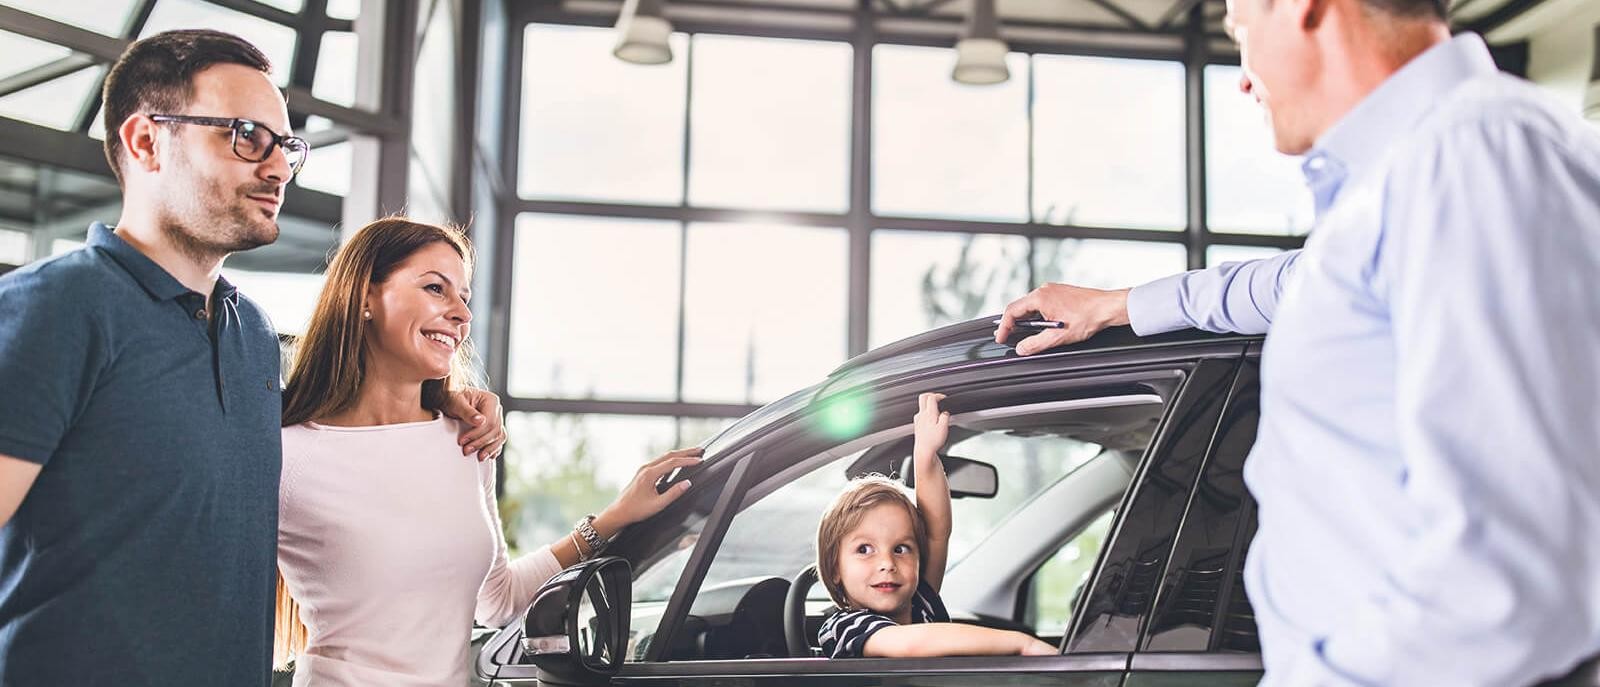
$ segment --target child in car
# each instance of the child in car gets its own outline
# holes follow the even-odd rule
[[[948,436],[949,414],[938,409],[943,394],[923,393],[914,420],[915,504],[895,481],[876,475],[853,480],[826,511],[819,526],[817,548],[817,575],[840,610],[825,621],[818,635],[825,654],[832,658],[863,657],[911,657],[973,655],[1056,655],[1056,648],[1024,633],[951,622],[938,593],[945,570],[952,524],[949,488],[939,454]]]

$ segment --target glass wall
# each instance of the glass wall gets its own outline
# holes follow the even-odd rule
[[[542,418],[517,430],[507,462],[507,526],[515,538],[542,541],[570,526],[575,513],[602,506],[641,461],[710,434],[683,429],[689,417],[716,424],[819,381],[851,353],[851,340],[872,348],[939,326],[992,314],[1036,284],[1056,280],[1106,288],[1131,286],[1188,268],[1187,232],[1202,231],[1207,259],[1236,259],[1277,250],[1228,245],[1188,222],[1185,69],[1183,62],[1012,52],[1009,81],[981,88],[952,82],[950,48],[880,43],[871,47],[869,166],[856,178],[851,165],[855,48],[850,42],[681,32],[671,38],[674,59],[665,65],[637,66],[612,57],[613,29],[532,22],[523,34],[516,190],[506,388],[519,418]],[[1223,156],[1208,163],[1212,231],[1265,232],[1265,215],[1299,221],[1285,175],[1246,96],[1217,88],[1232,67],[1209,67],[1206,72],[1207,142]],[[582,481],[552,492],[539,471],[564,471],[562,479]],[[853,183],[867,185],[868,208],[852,208]],[[852,273],[853,249],[865,244],[865,274]],[[850,284],[863,277],[869,285],[854,303]],[[1250,203],[1271,197],[1267,211]]]

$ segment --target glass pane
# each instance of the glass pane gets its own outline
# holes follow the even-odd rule
[[[504,461],[504,487],[498,504],[508,544],[515,551],[531,551],[565,536],[580,517],[600,511],[614,499],[642,463],[674,448],[676,419],[672,417],[511,412],[506,415],[507,442]]]
[[[1032,607],[1029,611],[1031,623],[1039,636],[1057,637],[1064,634],[1070,624],[1072,611],[1097,559],[1100,550],[1108,536],[1115,513],[1112,509],[1091,524],[1080,534],[1057,551],[1034,575],[1029,597]]]
[[[681,230],[677,222],[526,214],[517,219],[512,296],[509,389],[513,395],[528,397],[605,398],[672,400],[676,390]]]
[[[201,27],[222,31],[244,37],[261,50],[271,63],[275,82],[282,87],[288,84],[297,33],[289,27],[239,12],[196,0],[159,0],[141,33],[140,39],[168,30]]]
[[[125,31],[134,9],[139,3],[134,0],[97,0],[93,2],[63,2],[59,0],[6,0],[3,4],[26,12],[110,36],[121,36]]]
[[[1014,434],[1003,431],[988,431],[948,445],[946,451],[950,455],[973,458],[994,465],[1002,477],[996,497],[989,499],[966,498],[952,501],[952,520],[961,524],[953,530],[948,557],[953,565],[959,563],[997,527],[1038,493],[1102,452],[1105,447],[1076,438],[1070,429],[1054,430],[1029,426],[1028,430]],[[1151,427],[1160,414],[1160,405],[1152,403],[1149,409]]]
[[[844,456],[785,484],[755,503],[746,505],[734,518],[702,584],[702,591],[720,584],[757,576],[780,576],[791,580],[803,567],[816,561],[817,529],[824,511],[837,495],[848,485],[847,468],[864,453],[865,449]],[[823,584],[817,583],[810,591],[808,598],[820,600],[829,598]]]
[[[772,225],[701,223],[690,225],[686,280],[684,401],[764,403],[819,381],[846,357],[848,238],[844,230]]]
[[[349,142],[340,142],[313,148],[307,159],[305,165],[295,178],[294,183],[299,186],[342,196],[347,195],[350,187],[353,165],[353,145]]]
[[[1035,239],[1034,248],[1035,279],[1038,283],[1057,282],[1103,289],[1131,287],[1186,270],[1187,252],[1185,246],[1177,243],[1072,239]]]
[[[69,56],[73,53],[70,49],[9,32],[0,31],[0,54],[6,55],[6,59],[0,65],[0,80]]]
[[[0,229],[0,265],[19,266],[29,261],[29,251],[30,247],[29,234],[25,232],[5,229]]]
[[[950,49],[878,44],[873,52],[873,210],[880,215],[927,216],[1015,221],[1027,220],[1027,57],[1017,52],[1007,57],[1011,78],[1003,84],[979,86],[956,83],[951,77],[955,55]]]
[[[327,32],[323,34],[315,69],[312,92],[317,98],[345,106],[353,106],[355,102],[355,82],[358,41],[354,32]]]
[[[1047,55],[1035,56],[1034,153],[1034,220],[1042,223],[1183,230],[1186,224],[1184,67],[1176,62]]]
[[[328,0],[326,11],[327,15],[331,18],[347,20],[353,20],[357,18],[360,12],[361,6],[361,0]]]
[[[1313,220],[1312,196],[1304,185],[1298,158],[1276,152],[1264,110],[1237,89],[1242,71],[1239,67],[1211,65],[1205,68],[1205,86],[1208,222],[1211,231],[1268,234],[1304,235],[1309,231]]]
[[[89,137],[95,140],[104,141],[105,137],[104,116],[104,109],[103,105],[97,105],[95,114],[90,124],[88,131]],[[94,96],[97,103],[99,99],[98,96]]]
[[[612,56],[611,49],[616,36],[613,29],[532,24],[526,27],[518,191],[524,197],[677,204],[683,196],[683,145],[686,90],[687,39],[681,33],[673,36],[672,47],[678,58],[665,65],[646,66],[627,63]]]
[[[0,98],[0,115],[64,131],[74,130],[81,112],[99,84],[106,70],[103,65],[75,72]]]
[[[691,205],[707,206],[843,212],[848,204],[852,48],[846,43],[702,35],[694,37],[690,197]]]
[[[1206,255],[1206,266],[1214,266],[1230,262],[1239,262],[1264,258],[1269,258],[1282,252],[1282,249],[1268,247],[1221,245],[1212,245],[1207,248]]]
[[[998,312],[1009,302],[1025,293],[1028,276],[1028,239],[1017,236],[877,230],[872,233],[872,261],[869,340],[872,348],[940,326]]]
[[[408,178],[409,210],[425,221],[439,222],[457,220],[449,210],[451,187],[451,163],[454,146],[454,69],[455,65],[452,14],[448,7],[434,7],[418,56],[415,76],[413,118],[411,138],[411,170]]]
[[[680,418],[678,422],[678,440],[674,443],[680,447],[696,446],[706,442],[735,422],[737,418]]]
[[[223,271],[223,277],[233,284],[246,296],[264,310],[279,334],[303,334],[308,324],[325,280],[325,275],[308,273],[262,272],[227,269]]]
[[[54,239],[51,245],[51,256],[60,255],[75,250],[84,246],[86,242],[70,239]]]
[[[287,11],[298,13],[303,7],[304,0],[255,0],[259,3]]]

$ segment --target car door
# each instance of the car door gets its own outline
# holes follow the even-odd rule
[[[1139,649],[1132,657],[1127,687],[1167,687],[1183,685],[1255,685],[1261,678],[1261,667],[1255,622],[1244,588],[1244,562],[1256,525],[1254,502],[1244,485],[1242,471],[1246,456],[1254,442],[1259,418],[1259,349],[1253,345],[1229,394],[1228,404],[1198,478],[1189,494],[1187,508],[1150,616],[1142,632]]]
[[[969,406],[953,412],[1007,405],[1049,403],[1080,397],[1156,393],[1162,398],[1143,457],[1116,510],[1109,536],[1079,599],[1060,657],[957,657],[932,659],[706,658],[692,653],[707,646],[708,627],[720,618],[697,617],[696,610],[735,584],[756,580],[738,592],[749,598],[756,589],[774,590],[798,569],[791,560],[766,569],[731,566],[768,577],[730,580],[716,569],[724,540],[762,498],[817,467],[806,462],[841,458],[840,447],[816,438],[817,419],[804,413],[753,434],[750,441],[716,460],[695,482],[715,487],[695,490],[681,502],[624,539],[617,550],[634,562],[636,571],[633,633],[643,639],[628,646],[628,659],[611,681],[615,684],[867,685],[886,684],[970,685],[980,680],[1012,685],[1116,685],[1123,682],[1138,632],[1150,612],[1161,576],[1141,571],[1162,570],[1187,499],[1229,395],[1245,345],[1238,341],[1218,341],[1192,345],[1109,352],[1080,358],[1071,367],[1048,359],[1017,359],[949,373],[928,373],[863,390],[873,414],[860,439],[899,428],[907,434],[918,391],[941,390]],[[537,671],[516,659],[514,633],[506,632],[479,660],[480,673],[499,676],[504,684],[530,684]],[[1018,563],[1037,569],[1049,555],[1046,550],[1037,561]],[[638,615],[648,605],[651,615]]]
[[[912,678],[918,685],[969,685],[979,680],[1011,685],[1111,686],[1123,682],[1132,643],[1124,651],[1078,650],[1054,657],[965,657],[910,659],[749,658],[729,660],[650,660],[625,665],[616,677],[616,684],[740,685],[858,685],[901,684]],[[1109,390],[1127,385],[1131,375],[1170,379],[1173,372],[1181,372],[1182,381],[1167,398],[1134,487],[1128,490],[1107,547],[1107,553],[1127,548],[1118,542],[1139,542],[1132,550],[1143,551],[1156,541],[1174,538],[1186,488],[1175,503],[1167,481],[1192,482],[1220,416],[1243,351],[1242,344],[1227,344],[1186,360],[1103,367],[1090,374],[1078,373],[1063,381],[1062,390],[1099,387]],[[874,405],[904,423],[912,413],[916,390],[956,390],[952,398],[1009,398],[1008,402],[1034,402],[1054,397],[1041,373],[1025,384],[993,385],[982,379],[968,380],[957,377],[923,383],[901,391],[897,401],[888,391]],[[693,562],[682,582],[658,634],[682,633],[694,620],[674,616],[697,605],[690,590],[703,594],[728,575],[713,574],[718,562],[714,554],[706,566],[713,569],[712,580]],[[1114,589],[1124,602],[1115,608],[1119,622],[1148,612],[1127,600],[1154,597],[1156,577],[1130,579],[1099,574],[1091,576],[1102,588]],[[733,527],[755,510],[748,502],[733,517]],[[779,481],[794,483],[796,474],[778,476]],[[727,552],[727,539],[705,540],[706,544],[720,543]],[[765,458],[768,463],[783,464],[783,459]],[[745,487],[760,488],[759,478]],[[668,641],[683,646],[682,636]],[[1079,602],[1089,605],[1092,592]]]

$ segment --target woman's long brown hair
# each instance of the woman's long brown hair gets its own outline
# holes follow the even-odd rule
[[[397,266],[416,252],[435,243],[446,243],[463,258],[470,278],[474,257],[470,242],[459,229],[417,222],[401,217],[387,217],[365,225],[341,247],[331,261],[322,290],[306,333],[300,338],[284,393],[282,423],[286,427],[334,415],[348,409],[357,399],[366,371],[366,332],[369,321],[362,316],[369,287],[386,281]],[[280,572],[277,585],[277,604],[273,663],[276,668],[285,669],[290,659],[303,653],[308,636],[295,603]],[[450,393],[472,380],[473,355],[469,341],[463,341],[453,360],[450,373],[445,378],[423,381],[421,405],[427,410],[439,411]]]

